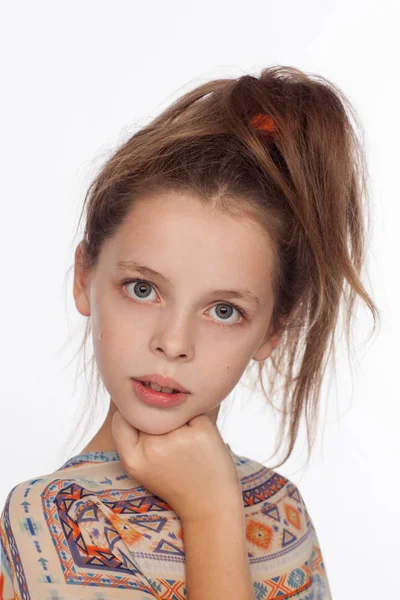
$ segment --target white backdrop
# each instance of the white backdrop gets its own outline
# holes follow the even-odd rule
[[[242,2],[238,0],[205,2],[174,0],[149,4],[125,1],[73,0],[66,2],[3,0],[0,4],[1,108],[0,112],[1,150],[1,317],[0,510],[10,489],[23,480],[51,472],[69,457],[61,448],[74,426],[74,416],[87,391],[83,375],[75,385],[76,361],[66,367],[79,347],[85,320],[74,308],[71,276],[63,282],[75,249],[72,242],[85,192],[97,167],[127,133],[154,116],[184,92],[211,78],[258,74],[262,68],[275,64],[295,66],[308,72],[321,74],[340,86],[354,104],[364,126],[369,164],[373,230],[368,249],[369,281],[364,282],[382,314],[380,333],[366,344],[373,320],[360,302],[354,334],[355,362],[351,369],[343,344],[338,351],[337,379],[323,390],[320,431],[309,468],[303,468],[306,448],[304,427],[292,458],[276,470],[299,486],[318,534],[334,599],[395,598],[398,589],[400,486],[395,469],[400,453],[398,426],[400,415],[398,374],[400,365],[399,280],[399,98],[400,94],[398,17],[395,0],[366,4],[360,0],[329,2],[288,0],[278,5],[267,0]],[[258,393],[249,400],[249,391],[240,384],[230,405],[220,413],[220,432],[236,453],[262,461],[273,451],[277,424]],[[95,433],[105,416],[103,411],[82,443],[81,449]]]

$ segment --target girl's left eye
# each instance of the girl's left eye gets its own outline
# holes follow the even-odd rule
[[[214,306],[229,306],[235,310],[239,313],[241,317],[240,321],[235,323],[231,323],[217,322],[217,325],[221,325],[224,327],[237,327],[243,325],[242,321],[247,319],[245,311],[241,308],[231,303],[219,303]],[[157,287],[152,283],[148,281],[139,279],[129,279],[121,282],[120,285],[124,290],[129,284],[137,283],[139,282],[143,285],[149,285],[155,289]],[[129,299],[132,299],[130,295],[129,294]]]

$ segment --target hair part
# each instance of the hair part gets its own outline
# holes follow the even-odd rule
[[[245,75],[236,79],[219,79],[208,82],[185,94],[119,146],[100,169],[88,189],[78,224],[78,230],[85,212],[83,240],[84,267],[89,272],[95,270],[104,241],[114,236],[136,202],[146,195],[172,190],[189,192],[211,210],[256,221],[262,225],[270,238],[274,254],[273,309],[269,326],[282,337],[268,360],[257,362],[257,378],[267,401],[282,416],[275,455],[286,436],[288,446],[284,458],[272,468],[282,465],[292,453],[302,415],[306,418],[309,460],[314,439],[323,379],[329,359],[334,359],[339,312],[343,305],[346,339],[349,350],[353,308],[358,296],[372,313],[375,331],[379,311],[360,280],[365,258],[365,241],[370,222],[366,164],[361,126],[350,102],[339,88],[321,76],[306,73],[293,67],[273,66],[264,69],[259,76]],[[84,350],[92,328],[89,318],[79,351]],[[281,410],[271,401],[282,381]],[[273,127],[254,126],[258,115],[265,115]],[[94,407],[97,403],[100,375],[98,371]],[[268,391],[264,388],[263,374],[268,380]],[[95,359],[92,355],[92,380]]]

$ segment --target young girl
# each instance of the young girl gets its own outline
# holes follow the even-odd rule
[[[325,600],[332,597],[316,531],[298,487],[276,471],[246,457],[236,455],[222,439],[216,424],[221,404],[253,361],[257,363],[260,382],[268,401],[261,375],[268,374],[270,396],[283,376],[281,441],[288,423],[288,448],[282,464],[291,455],[302,416],[311,408],[314,426],[326,361],[332,351],[340,306],[344,298],[347,335],[356,295],[367,304],[376,322],[378,311],[359,278],[364,263],[366,199],[364,152],[357,136],[353,109],[343,93],[329,81],[294,68],[273,66],[256,76],[211,81],[188,93],[121,145],[100,171],[87,192],[84,236],[75,251],[73,295],[78,312],[89,318],[98,373],[111,399],[106,420],[89,444],[54,472],[16,485],[8,494],[0,522],[2,561],[0,577],[1,600],[138,599],[241,600],[283,598]]]

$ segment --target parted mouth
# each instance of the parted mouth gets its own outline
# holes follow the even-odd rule
[[[152,383],[157,385],[162,388],[167,388],[171,389],[175,391],[186,393],[190,393],[181,383],[176,380],[172,378],[163,376],[158,374],[150,374],[146,375],[140,376],[133,378],[136,380],[142,382]]]

